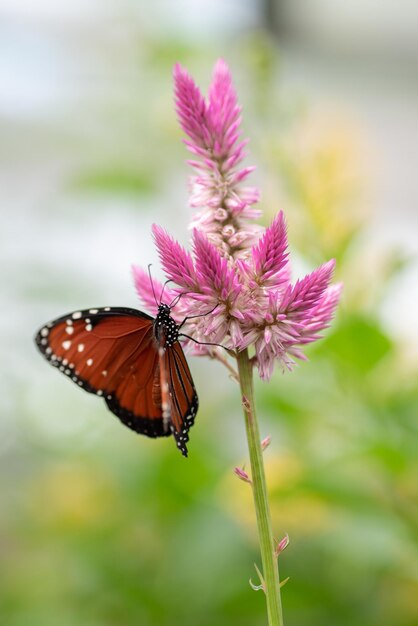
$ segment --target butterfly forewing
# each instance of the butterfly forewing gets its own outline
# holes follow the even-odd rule
[[[36,338],[37,345],[47,359],[74,382],[87,391],[104,397],[110,409],[127,425],[138,432],[153,436],[163,435],[160,424],[154,422],[161,421],[161,402],[152,393],[152,383],[158,361],[156,345],[153,336],[153,318],[133,309],[107,307],[106,309],[90,309],[69,314],[52,322],[41,329]]]
[[[87,391],[104,397],[108,407],[123,423],[136,432],[152,437],[173,435],[182,454],[187,456],[188,431],[194,421],[198,406],[197,396],[184,353],[177,339],[178,332],[174,321],[169,316],[169,306],[155,319],[137,310],[119,307],[108,307],[74,312],[59,318],[43,327],[36,336],[37,346],[48,361],[66,375],[76,384]],[[166,340],[169,336],[174,337],[168,344]]]

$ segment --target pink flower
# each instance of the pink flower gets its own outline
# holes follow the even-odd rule
[[[340,296],[342,285],[329,286],[335,262],[330,261],[293,285],[289,281],[285,291],[270,289],[267,298],[260,304],[243,330],[244,339],[240,347],[255,346],[258,367],[261,378],[268,380],[271,376],[276,362],[280,363],[283,369],[292,369],[296,359],[307,360],[300,347],[320,338],[320,332],[329,325]]]
[[[281,285],[288,283],[290,275],[290,269],[288,261],[287,240],[287,234],[285,221],[283,212],[281,210],[269,228],[266,229],[264,233],[257,242],[251,249],[251,258],[247,261],[240,261],[239,266],[241,274],[246,277],[249,285],[252,289],[262,288],[277,288]]]
[[[283,370],[292,368],[296,359],[307,359],[302,350],[305,345],[320,338],[320,333],[329,325],[341,293],[342,285],[330,285],[335,263],[331,260],[292,285],[286,224],[283,212],[279,212],[267,230],[250,222],[259,213],[252,206],[258,199],[258,191],[240,185],[253,168],[239,168],[246,142],[239,140],[240,111],[229,71],[222,59],[216,65],[208,99],[204,98],[188,73],[177,64],[174,71],[177,110],[180,123],[188,138],[185,143],[198,158],[190,163],[199,173],[193,180],[191,204],[201,209],[193,221],[192,255],[159,226],[153,226],[153,233],[162,266],[170,283],[169,288],[154,281],[154,291],[147,272],[134,267],[134,277],[137,290],[145,306],[154,314],[156,309],[154,294],[168,304],[178,301],[171,314],[179,323],[187,316],[194,316],[182,328],[187,335],[197,341],[221,344],[236,352],[252,346],[261,378],[269,379],[277,362]],[[197,346],[190,341],[198,355],[210,353],[213,349],[207,346]]]
[[[209,240],[222,250],[222,254],[237,257],[245,255],[246,250],[257,240],[260,227],[248,221],[260,216],[260,211],[252,207],[260,199],[257,188],[241,185],[255,167],[239,167],[245,155],[244,149],[248,140],[240,140],[241,109],[238,104],[229,69],[223,60],[219,60],[215,66],[214,73],[207,101],[203,96],[191,77],[179,64],[174,69],[175,94],[177,113],[181,127],[188,137],[185,144],[196,158],[188,161],[197,173],[191,179],[190,205],[200,209],[192,221],[192,226],[204,230]]]

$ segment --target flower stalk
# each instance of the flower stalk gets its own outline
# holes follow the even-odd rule
[[[279,572],[273,537],[263,460],[263,452],[260,439],[255,407],[253,387],[253,366],[249,358],[247,349],[237,353],[238,370],[244,413],[251,468],[252,487],[255,507],[262,563],[263,587],[265,592],[269,626],[283,626],[282,608],[281,604]]]

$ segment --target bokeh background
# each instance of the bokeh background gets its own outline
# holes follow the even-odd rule
[[[0,623],[5,626],[210,626],[252,626],[265,624],[264,598],[247,585],[259,560],[249,488],[232,475],[233,466],[246,461],[246,444],[237,388],[217,363],[190,360],[202,406],[191,437],[189,460],[183,460],[169,440],[152,441],[125,430],[96,398],[83,394],[39,359],[32,341],[35,330],[46,321],[73,309],[112,305],[137,306],[129,265],[154,263],[153,273],[161,276],[150,235],[151,223],[158,222],[187,244],[188,225],[186,154],[173,110],[171,72],[174,62],[183,62],[206,89],[215,59],[223,55],[232,69],[244,113],[244,132],[251,138],[249,163],[259,166],[252,180],[262,188],[265,225],[280,207],[286,209],[296,277],[334,255],[338,262],[337,277],[345,283],[344,298],[335,322],[324,340],[309,349],[310,360],[288,375],[276,374],[270,384],[256,384],[262,434],[273,436],[266,458],[276,537],[289,533],[291,544],[280,559],[282,577],[291,576],[282,593],[287,626],[416,626],[418,622],[418,485],[417,474],[418,336],[417,312],[418,192],[418,4],[413,2],[252,0],[116,1],[1,0],[0,13],[1,308],[0,449]]]

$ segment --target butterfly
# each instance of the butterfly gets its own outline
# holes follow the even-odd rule
[[[106,307],[73,312],[46,324],[40,329],[35,338],[36,345],[48,362],[59,370],[81,388],[103,398],[107,406],[125,425],[138,433],[154,438],[173,435],[178,448],[187,457],[188,432],[194,422],[198,408],[198,399],[191,374],[179,338],[181,326],[171,316],[171,306],[160,303],[155,318],[135,309],[118,307]]]

